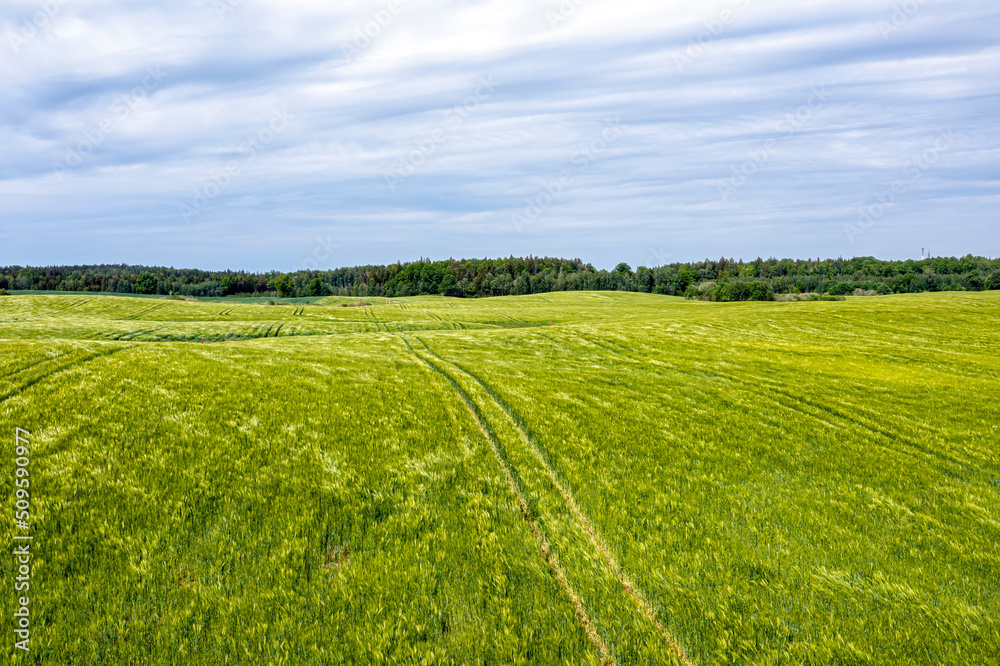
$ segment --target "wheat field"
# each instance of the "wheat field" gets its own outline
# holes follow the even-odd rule
[[[1000,293],[943,293],[795,303],[707,303],[644,294],[578,292],[473,300],[430,297],[261,304],[72,295],[0,297],[0,425],[12,451],[15,427],[31,432],[32,650],[26,654],[4,640],[3,655],[16,663],[617,664],[986,664],[1000,660]],[[14,475],[2,476],[10,513],[14,514]],[[16,597],[8,585],[3,617],[13,618]],[[4,580],[13,580],[17,564],[7,557]]]

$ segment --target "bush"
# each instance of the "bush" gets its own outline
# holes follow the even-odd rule
[[[970,291],[984,291],[986,284],[982,277],[977,273],[972,273],[963,280],[963,286]]]
[[[1000,272],[995,272],[988,278],[987,283],[987,289],[992,290],[1000,290]]]
[[[774,300],[774,293],[769,283],[762,281],[751,281],[747,282],[733,282],[720,285],[718,300],[731,301],[769,301]]]
[[[10,296],[10,293],[5,289],[0,288],[0,296]]]
[[[745,301],[770,301],[775,299],[773,290],[768,282],[759,280],[745,281],[730,281],[724,279],[718,283],[712,282],[705,282],[695,288],[692,284],[685,293],[686,298],[724,302]]]
[[[832,295],[829,293],[820,294],[812,292],[808,292],[800,294],[781,294],[773,296],[773,300],[781,302],[821,301],[846,301],[846,297],[838,295]]]
[[[836,296],[841,296],[849,294],[854,291],[854,286],[852,282],[835,282],[829,286],[829,294]]]
[[[749,300],[756,301],[772,301],[774,298],[774,293],[772,288],[768,282],[756,281],[751,284],[749,295]]]

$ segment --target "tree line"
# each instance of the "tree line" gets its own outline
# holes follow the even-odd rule
[[[193,297],[320,297],[328,295],[358,297],[395,297],[434,294],[468,298],[566,291],[631,291],[724,301],[771,300],[776,294],[801,293],[840,295],[861,292],[883,294],[934,291],[977,291],[1000,288],[1000,260],[967,255],[960,258],[939,257],[921,260],[887,261],[869,257],[824,260],[762,259],[747,262],[724,258],[633,269],[623,262],[612,270],[599,270],[581,260],[541,257],[432,261],[426,258],[415,262],[349,267],[319,271],[277,272],[215,271],[122,265],[26,267],[16,266],[0,267],[0,289],[188,296]]]

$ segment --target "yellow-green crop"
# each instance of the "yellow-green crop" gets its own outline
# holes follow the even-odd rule
[[[398,663],[487,664],[810,663],[982,664],[1000,662],[1000,293],[958,292],[820,302],[721,304],[641,294],[575,292],[470,301],[440,298],[329,299],[310,305],[229,304],[76,295],[0,297],[0,424],[10,460],[16,426],[31,431],[32,635],[30,653],[15,649],[8,629],[0,653],[21,663]],[[6,544],[13,535],[13,475],[9,464],[2,480],[10,517],[3,522]],[[8,628],[17,602],[7,582],[0,607]],[[15,563],[7,556],[0,567],[12,581]]]

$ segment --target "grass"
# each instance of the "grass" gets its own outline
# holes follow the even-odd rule
[[[4,641],[4,654],[24,663],[790,663],[991,663],[1000,659],[1000,356],[1000,293],[956,293],[868,298],[834,302],[719,304],[623,293],[563,293],[473,301],[439,298],[368,299],[370,307],[334,307],[357,299],[326,299],[322,305],[154,301],[81,295],[0,297],[0,429],[32,431],[32,529],[38,549],[32,572],[32,651],[25,656]],[[7,592],[1,612],[13,617],[13,591]]]

